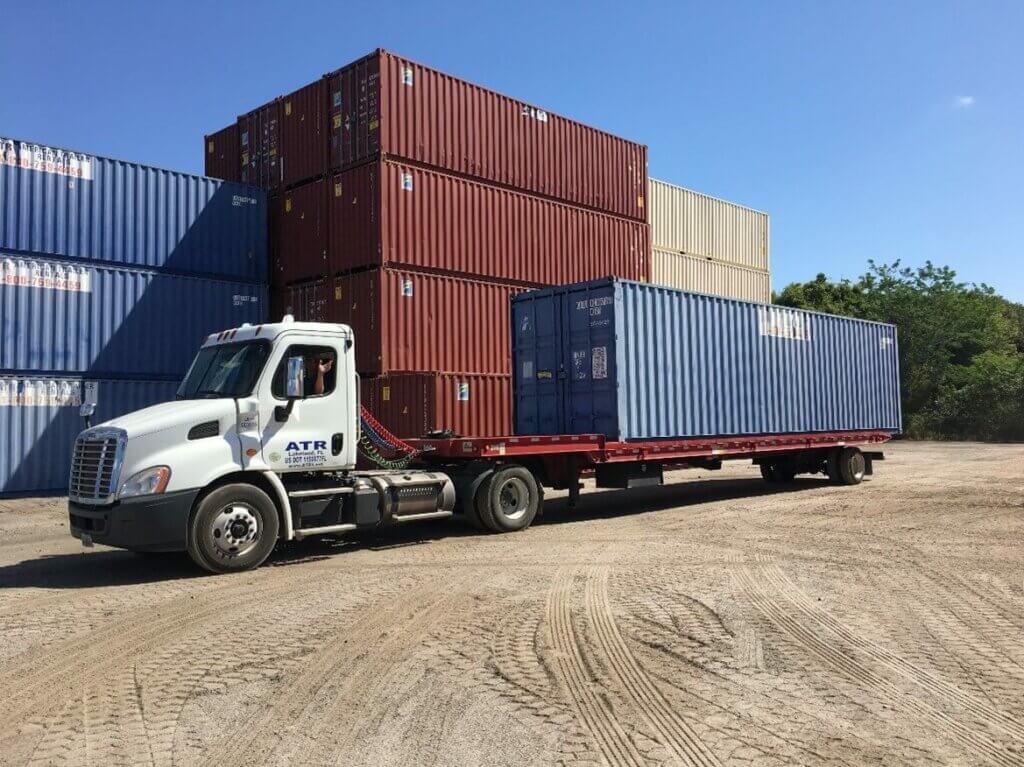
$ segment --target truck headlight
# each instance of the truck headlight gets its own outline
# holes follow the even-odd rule
[[[170,467],[164,466],[156,466],[137,472],[122,484],[118,495],[122,498],[163,493],[168,483],[171,473]]]

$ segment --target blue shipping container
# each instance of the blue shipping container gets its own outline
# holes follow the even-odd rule
[[[614,440],[626,440],[867,430],[900,431],[901,417],[896,327],[889,325],[681,291],[623,280],[606,279],[518,294],[512,302],[514,421],[516,434],[603,434]]]
[[[0,495],[51,492],[66,493],[74,439],[85,426],[78,409],[83,399],[95,402],[97,407],[92,423],[97,424],[128,412],[173,399],[178,383],[166,381],[103,380],[33,376],[15,377],[0,375]]]
[[[42,373],[67,373],[116,378],[181,377],[199,345],[211,332],[264,321],[265,299],[263,286],[247,282],[232,282],[146,271],[29,258],[0,252],[0,369]]]
[[[256,188],[0,137],[0,249],[121,265],[264,283],[267,272],[267,192]]]

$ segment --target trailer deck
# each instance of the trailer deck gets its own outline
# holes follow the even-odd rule
[[[574,435],[478,437],[434,439],[410,439],[405,441],[420,451],[423,458],[445,460],[494,459],[517,457],[552,458],[573,455],[586,458],[591,464],[643,461],[683,462],[697,458],[736,459],[768,454],[880,444],[890,440],[894,434],[886,431],[875,430],[823,433],[804,433],[769,435],[742,435],[626,442],[612,441],[600,434]]]

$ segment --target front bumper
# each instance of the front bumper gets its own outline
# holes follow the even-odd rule
[[[69,501],[70,533],[78,539],[88,535],[93,542],[109,546],[141,551],[184,551],[187,546],[187,531],[190,512],[200,489],[194,489],[156,495],[125,499],[106,506],[92,506]]]

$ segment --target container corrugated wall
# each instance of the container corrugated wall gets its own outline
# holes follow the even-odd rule
[[[519,434],[598,433],[620,440],[730,435],[879,430],[898,432],[901,427],[897,342],[895,326],[673,290],[626,281],[603,280],[527,293],[513,302],[515,427]]]
[[[327,114],[327,81],[322,78],[281,98],[280,113],[281,175],[283,185],[287,187],[323,174],[327,168],[328,151]]]
[[[770,268],[769,247],[769,216],[764,213],[655,179],[650,179],[650,220],[652,245],[656,249],[732,262],[746,267],[766,271]]]
[[[651,253],[651,283],[676,289],[715,294],[724,297],[766,303],[771,302],[771,289],[770,272],[744,267],[736,264],[655,249]]]
[[[275,286],[332,274],[328,256],[328,219],[327,210],[329,181],[324,179],[297,186],[274,197],[272,203],[277,206],[276,215],[274,258],[272,264],[271,281]]]
[[[300,320],[320,320],[349,324],[355,332],[357,368],[361,374],[376,375],[392,372],[424,372],[509,374],[509,304],[511,296],[523,289],[512,286],[405,270],[375,269],[357,273],[289,286],[283,293],[282,308]]]
[[[0,249],[172,271],[263,282],[266,278],[266,246],[267,204],[264,190],[25,142],[0,138]]]
[[[222,129],[205,137],[204,141],[205,175],[212,178],[235,182],[240,182],[240,172],[239,135],[237,121]]]
[[[74,439],[84,427],[78,408],[84,398],[94,398],[97,408],[92,423],[100,423],[128,412],[173,399],[178,383],[169,381],[100,380],[93,378],[57,378],[38,375],[17,376],[0,373],[0,494],[52,492],[66,493]]]
[[[405,159],[643,221],[647,219],[647,152],[646,147],[440,72],[385,51],[379,51],[379,112],[380,148],[386,155]],[[369,127],[373,131],[374,113],[368,111]]]
[[[362,402],[392,433],[405,438],[415,438],[437,430],[451,430],[458,435],[505,435],[511,433],[511,383],[508,375],[395,374],[383,377],[362,379]]]
[[[613,275],[641,281],[649,277],[649,247],[646,224],[437,172],[389,162],[368,164],[335,176],[330,192],[331,265],[336,272],[383,265],[462,274],[486,279],[538,285],[549,285]]]
[[[222,281],[154,272],[21,257],[0,252],[0,370],[74,373],[121,377],[180,376],[185,372],[199,343],[211,332],[239,326],[244,322],[258,323],[264,320],[265,299],[263,286],[250,283]]]

